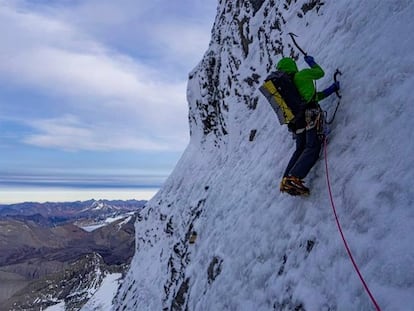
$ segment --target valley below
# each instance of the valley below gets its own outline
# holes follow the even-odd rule
[[[79,310],[98,289],[106,276],[113,274],[123,275],[129,265],[135,250],[135,220],[140,211],[145,205],[146,201],[99,201],[92,200],[81,202],[59,203],[26,203],[0,206],[0,304],[3,310],[44,310],[59,303],[64,305],[64,310]]]

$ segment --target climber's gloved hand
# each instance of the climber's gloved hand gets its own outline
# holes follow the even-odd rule
[[[333,93],[339,91],[340,89],[340,83],[337,81],[332,84],[327,88],[322,91],[325,97],[327,97]]]
[[[305,62],[311,67],[316,66],[314,65],[318,65],[317,64],[312,56],[308,55],[307,54],[304,58]]]

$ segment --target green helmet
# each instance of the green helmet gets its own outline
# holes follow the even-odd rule
[[[298,72],[298,69],[296,63],[293,59],[289,57],[284,57],[286,58],[283,58],[277,63],[276,68],[287,73],[294,73]]]

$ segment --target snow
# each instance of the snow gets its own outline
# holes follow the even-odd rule
[[[46,311],[65,311],[65,302],[63,301],[61,302],[59,302],[59,303],[46,308],[46,309],[43,310]]]
[[[318,84],[318,90],[328,86],[337,67],[341,69],[342,100],[335,122],[332,126],[327,147],[330,179],[339,219],[355,259],[370,289],[383,311],[414,311],[414,249],[411,244],[414,237],[414,192],[410,184],[414,174],[413,160],[414,133],[411,129],[414,115],[412,88],[414,84],[414,19],[414,2],[410,0],[380,1],[347,0],[326,2],[318,11],[313,10],[299,17],[304,0],[292,3],[287,10],[283,8],[284,1],[276,2],[277,10],[268,0],[254,15],[246,0],[242,9],[230,1],[220,1],[211,44],[203,60],[190,75],[188,94],[190,113],[191,141],[175,169],[162,188],[147,205],[136,224],[137,250],[128,273],[119,291],[114,309],[123,310],[264,310],[374,310],[345,250],[336,225],[327,190],[323,156],[305,180],[311,189],[311,196],[307,198],[290,197],[279,192],[279,182],[295,145],[286,128],[279,125],[275,114],[258,90],[259,84],[249,85],[246,81],[253,73],[260,74],[260,83],[281,55],[274,55],[273,48],[277,39],[282,41],[285,55],[289,55],[291,41],[288,35],[289,30],[300,36],[296,40],[325,69],[326,75]],[[239,29],[251,41],[247,58],[243,54]],[[333,96],[320,103],[331,115],[338,99]],[[187,242],[187,232],[197,230],[198,240],[192,245]],[[281,22],[281,33],[273,28],[282,14],[286,23]],[[242,21],[246,15],[249,23],[240,28],[237,21]],[[256,110],[249,108],[249,102],[258,99]],[[257,129],[254,141],[249,141],[250,132]],[[300,68],[307,67],[300,56],[298,63]],[[211,80],[213,87],[206,91]],[[213,269],[217,275],[208,275]],[[207,120],[211,127],[206,131]]]
[[[120,229],[131,220],[132,216],[127,216],[129,217],[126,217],[123,221],[118,224],[118,228]]]
[[[125,214],[123,215],[116,216],[112,217],[109,217],[102,221],[101,222],[89,225],[84,226],[86,225],[79,226],[79,227],[88,232],[91,232],[97,229],[108,225],[114,222],[125,218],[125,220],[121,223],[127,222],[129,221],[131,216],[127,216],[126,218]]]
[[[105,206],[106,205],[102,202],[98,202],[94,205],[96,206],[92,209],[96,210],[100,210],[104,208]]]
[[[112,301],[118,289],[119,285],[119,281],[122,275],[123,274],[117,273],[108,274],[103,280],[101,285],[91,298],[81,309],[81,311],[91,311],[110,310],[112,306]]]
[[[105,226],[109,224],[105,222],[101,222],[103,223],[93,224],[94,225],[81,226],[79,227],[88,232],[91,232],[97,229]]]

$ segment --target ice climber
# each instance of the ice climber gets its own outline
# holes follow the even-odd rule
[[[299,71],[295,62],[292,58],[285,57],[280,60],[277,65],[277,69],[285,72],[294,75],[293,81],[301,97],[306,104],[303,112],[296,116],[295,123],[288,124],[289,130],[293,132],[294,139],[296,140],[296,149],[292,155],[284,173],[283,178],[280,184],[280,191],[293,195],[309,195],[309,188],[305,186],[303,180],[307,175],[316,162],[319,157],[322,143],[322,139],[318,132],[322,112],[317,102],[327,97],[340,89],[339,82],[335,82],[321,92],[317,92],[314,81],[324,77],[324,70],[317,64],[312,56],[306,55],[303,60],[311,67]]]

